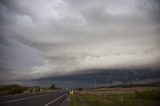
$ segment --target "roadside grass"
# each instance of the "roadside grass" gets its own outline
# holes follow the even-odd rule
[[[85,104],[85,106],[156,106],[160,106],[160,90],[146,90],[142,91],[136,91],[132,93],[122,94],[109,94],[105,93],[101,94],[100,90],[99,93],[100,94],[89,93],[85,93],[79,92],[71,97],[71,106],[84,106],[83,104]],[[83,101],[83,103],[79,100],[82,99]]]
[[[70,95],[71,101],[70,102],[70,106],[81,106],[77,95]]]
[[[155,100],[160,100],[160,90],[145,90],[142,92],[135,91],[135,97],[138,98],[142,99]]]
[[[160,106],[160,104],[158,100],[151,99],[137,98],[136,97],[134,94],[127,94],[121,95],[123,94],[119,95],[121,94],[115,95],[117,94],[107,96],[103,97],[105,96],[90,95],[90,94],[88,95],[83,95],[84,99],[85,99],[87,104],[89,105],[87,106]]]

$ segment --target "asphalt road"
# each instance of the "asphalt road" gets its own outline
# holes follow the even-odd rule
[[[38,94],[26,94],[14,95],[4,96],[0,96],[0,106],[60,106],[60,105],[66,98],[68,94],[66,91],[59,91],[57,92],[44,93]]]

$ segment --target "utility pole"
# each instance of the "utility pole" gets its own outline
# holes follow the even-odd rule
[[[94,87],[96,91],[96,85],[97,87],[96,82],[96,78],[94,81]]]

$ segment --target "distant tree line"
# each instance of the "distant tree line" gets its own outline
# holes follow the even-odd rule
[[[29,87],[22,86],[15,84],[11,84],[13,85],[0,85],[0,95],[6,95],[13,94],[28,93],[37,93],[44,92],[48,90],[56,90],[61,88],[58,88],[54,85],[56,84],[52,84],[50,87],[46,88],[43,88],[39,86]]]
[[[23,87],[15,84],[13,85],[0,86],[0,95],[13,94],[17,94],[22,93],[26,90],[28,89],[25,87]]]
[[[53,90],[56,89],[60,89],[56,87],[55,84],[52,84],[49,88],[49,89]]]

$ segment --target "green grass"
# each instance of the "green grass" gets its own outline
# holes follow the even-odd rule
[[[100,95],[96,94],[84,94],[84,93],[77,95],[76,94],[72,96],[71,97],[71,106],[83,106],[84,103],[85,105],[86,106],[160,106],[160,90],[145,90],[140,92],[138,91],[134,92],[136,93],[122,94],[98,94]],[[81,99],[83,102],[83,103],[79,100]]]
[[[84,99],[85,99],[87,104],[89,105],[87,106],[118,106],[116,105],[121,106],[160,106],[160,104],[158,100],[154,100],[144,99],[135,98],[135,96],[131,94],[127,94],[123,95],[111,95],[107,97],[105,97],[94,95],[83,95]]]
[[[155,100],[160,100],[160,90],[143,90],[145,91],[141,92],[136,91],[135,93],[135,97],[141,99]]]
[[[70,105],[73,106],[80,106],[80,103],[77,96],[75,95],[71,95],[70,98],[71,98]]]

